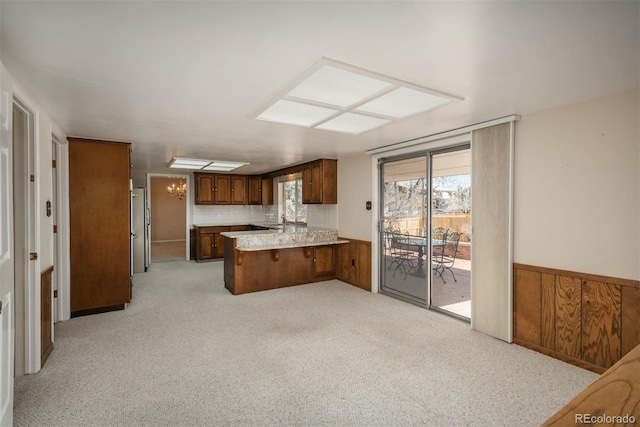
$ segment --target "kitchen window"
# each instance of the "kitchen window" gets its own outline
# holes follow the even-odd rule
[[[302,224],[306,225],[307,221],[307,206],[302,203],[302,177],[298,174],[279,183],[280,205],[280,216],[284,215],[288,223]]]

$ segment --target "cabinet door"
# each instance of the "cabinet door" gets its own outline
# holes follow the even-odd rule
[[[195,177],[196,182],[195,191],[195,197],[196,199],[195,204],[214,204],[214,179],[213,175],[204,175],[196,174]]]
[[[326,276],[328,277],[335,276],[335,269],[334,246],[318,246],[314,248],[314,277],[321,277]]]
[[[303,187],[302,192],[302,198],[303,204],[307,204],[312,203],[312,172],[311,167],[312,166],[308,165],[303,168],[302,173],[302,183]]]
[[[323,184],[322,163],[320,162],[314,162],[311,166],[311,203],[323,203],[322,195],[323,195],[322,189]]]
[[[231,204],[247,204],[247,181],[246,176],[234,176],[230,176],[231,196]]]
[[[215,233],[213,239],[214,243],[213,252],[213,258],[220,258],[224,257],[224,236],[223,236],[218,233]]]
[[[249,176],[249,204],[256,205],[262,204],[262,180],[260,176]]]
[[[215,175],[215,204],[231,204],[231,184],[229,175]]]
[[[273,178],[262,178],[261,181],[261,205],[273,205]]]
[[[215,238],[216,234],[208,233],[204,234],[200,234],[198,241],[198,247],[197,260],[201,260],[212,259],[214,256]]]
[[[350,242],[351,258],[353,261],[353,279],[355,284],[359,287],[366,290],[371,290],[371,252],[370,245],[364,243]]]
[[[348,283],[351,283],[353,279],[353,270],[351,254],[350,247],[351,243],[346,244],[342,244],[337,246],[337,260],[336,262],[337,266],[337,270],[336,272],[338,279],[342,280]]]

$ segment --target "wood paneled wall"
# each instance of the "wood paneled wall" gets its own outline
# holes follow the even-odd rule
[[[514,264],[514,310],[513,314],[514,328],[514,342],[598,373],[604,372],[640,343],[640,281],[629,280],[520,264]]]

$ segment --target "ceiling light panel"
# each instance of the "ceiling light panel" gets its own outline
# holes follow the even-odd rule
[[[343,108],[362,101],[392,86],[390,83],[330,66],[325,65],[314,73],[287,94],[290,96],[305,99],[326,104],[334,105]]]
[[[402,87],[364,104],[357,108],[357,111],[362,111],[397,118],[403,118],[421,112],[423,112],[449,102],[450,100],[424,92],[404,87]]]
[[[173,158],[169,165],[169,168],[180,169],[190,169],[195,170],[200,169],[208,164],[212,161],[195,159],[181,158]]]
[[[338,110],[286,100],[279,100],[259,115],[256,119],[287,124],[309,127],[316,123],[326,119],[334,114],[338,113]]]
[[[345,113],[339,116],[317,126],[315,127],[318,129],[354,134],[359,134],[383,125],[389,122],[391,120],[352,113]]]
[[[224,161],[206,160],[182,158],[174,157],[169,164],[169,168],[180,169],[196,170],[219,171],[227,172],[249,164],[245,162],[234,162]]]

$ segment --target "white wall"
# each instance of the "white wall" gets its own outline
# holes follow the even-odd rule
[[[630,279],[640,279],[640,150],[640,91],[634,90],[620,94],[524,116],[516,125],[515,151],[514,232],[515,249],[513,262]]]
[[[370,156],[363,153],[354,156],[339,158],[338,165],[338,228],[340,237],[369,241],[372,241],[372,211],[378,207],[373,206],[371,210],[366,210],[366,202],[372,200],[372,193],[375,183],[372,182],[372,161]]]

